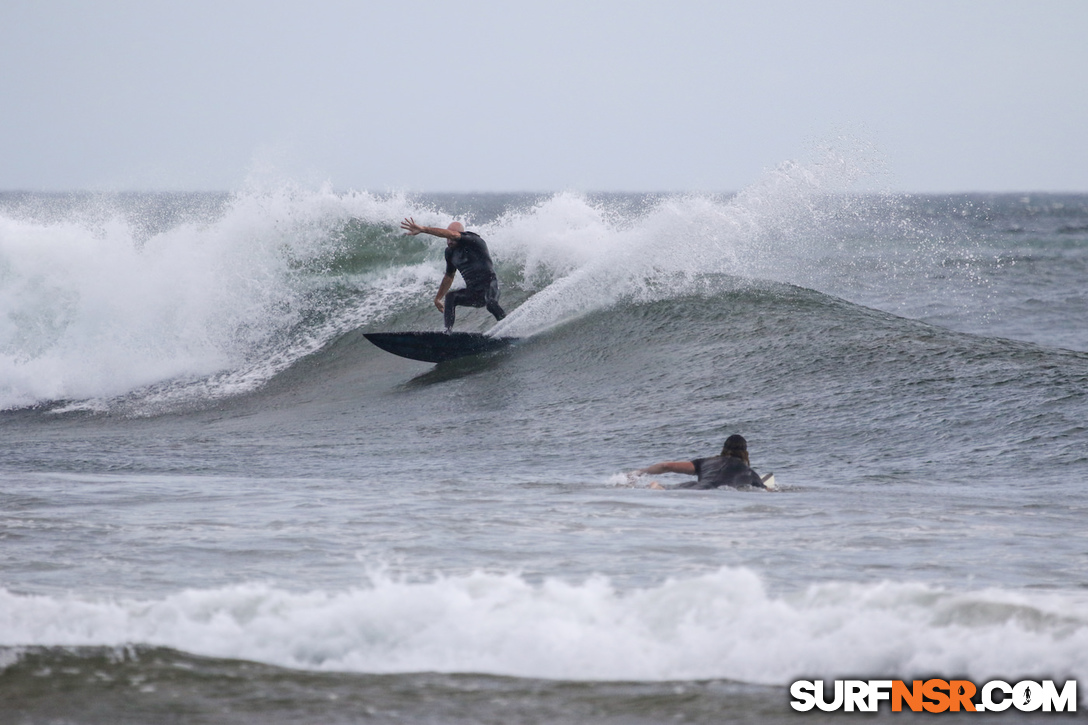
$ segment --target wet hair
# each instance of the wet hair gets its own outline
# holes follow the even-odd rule
[[[731,457],[741,459],[745,464],[749,464],[749,458],[746,439],[739,434],[733,434],[728,437],[724,444],[720,455],[723,457]]]

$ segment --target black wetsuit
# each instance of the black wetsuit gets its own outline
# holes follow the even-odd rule
[[[446,276],[452,277],[456,270],[460,272],[466,284],[465,288],[448,292],[444,301],[444,320],[447,331],[453,327],[455,319],[455,309],[459,304],[474,307],[484,307],[500,321],[505,317],[505,313],[498,303],[499,295],[498,282],[486,244],[480,236],[472,232],[461,232],[460,238],[455,246],[447,248],[445,252],[446,265]]]
[[[739,458],[731,457],[715,456],[717,457],[701,458],[692,461],[698,479],[676,485],[676,489],[710,489],[725,486],[733,487],[750,486],[761,488],[765,488],[760,476]]]

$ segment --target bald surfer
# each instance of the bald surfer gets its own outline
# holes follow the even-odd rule
[[[634,472],[640,474],[677,473],[696,476],[696,479],[669,486],[663,486],[655,481],[651,483],[650,488],[663,489],[712,489],[724,486],[733,487],[750,486],[756,488],[765,489],[763,478],[750,468],[746,440],[742,435],[732,434],[726,440],[719,456],[695,459],[690,461],[669,461],[658,463]]]
[[[400,225],[410,237],[423,233],[447,239],[447,247],[445,251],[446,271],[434,300],[435,307],[443,313],[446,332],[451,332],[455,321],[455,306],[485,307],[498,320],[502,320],[506,314],[500,306],[498,281],[486,243],[479,235],[466,229],[460,222],[454,221],[445,229],[419,225],[409,216]],[[459,271],[467,287],[450,291],[455,275]]]

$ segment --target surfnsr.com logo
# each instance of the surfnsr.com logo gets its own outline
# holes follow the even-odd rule
[[[1059,691],[1053,680],[1021,681],[1013,685],[1001,680],[990,681],[979,687],[967,680],[952,680],[930,679],[913,681],[910,685],[900,680],[834,680],[833,692],[825,699],[824,681],[796,681],[790,686],[791,708],[805,713],[816,708],[823,711],[876,712],[881,701],[888,701],[893,712],[909,711],[938,713],[947,712],[1002,712],[1012,707],[1023,712],[1077,712],[1077,684],[1075,680],[1066,681]]]

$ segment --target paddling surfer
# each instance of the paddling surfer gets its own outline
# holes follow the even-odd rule
[[[711,489],[725,486],[732,487],[751,486],[755,488],[766,489],[762,477],[750,468],[746,439],[735,433],[727,438],[719,456],[695,459],[690,461],[670,461],[657,463],[633,473],[642,474],[677,473],[696,476],[696,480],[683,482],[675,485],[663,486],[655,481],[651,483],[650,488],[661,489]]]
[[[425,233],[447,239],[447,247],[445,251],[446,271],[434,300],[435,307],[443,313],[446,332],[450,332],[454,326],[456,306],[484,307],[499,321],[506,316],[499,304],[499,291],[498,282],[486,243],[479,235],[466,230],[460,222],[452,222],[446,229],[421,226],[409,216],[400,225],[409,236]],[[455,275],[459,271],[467,287],[450,291]]]

